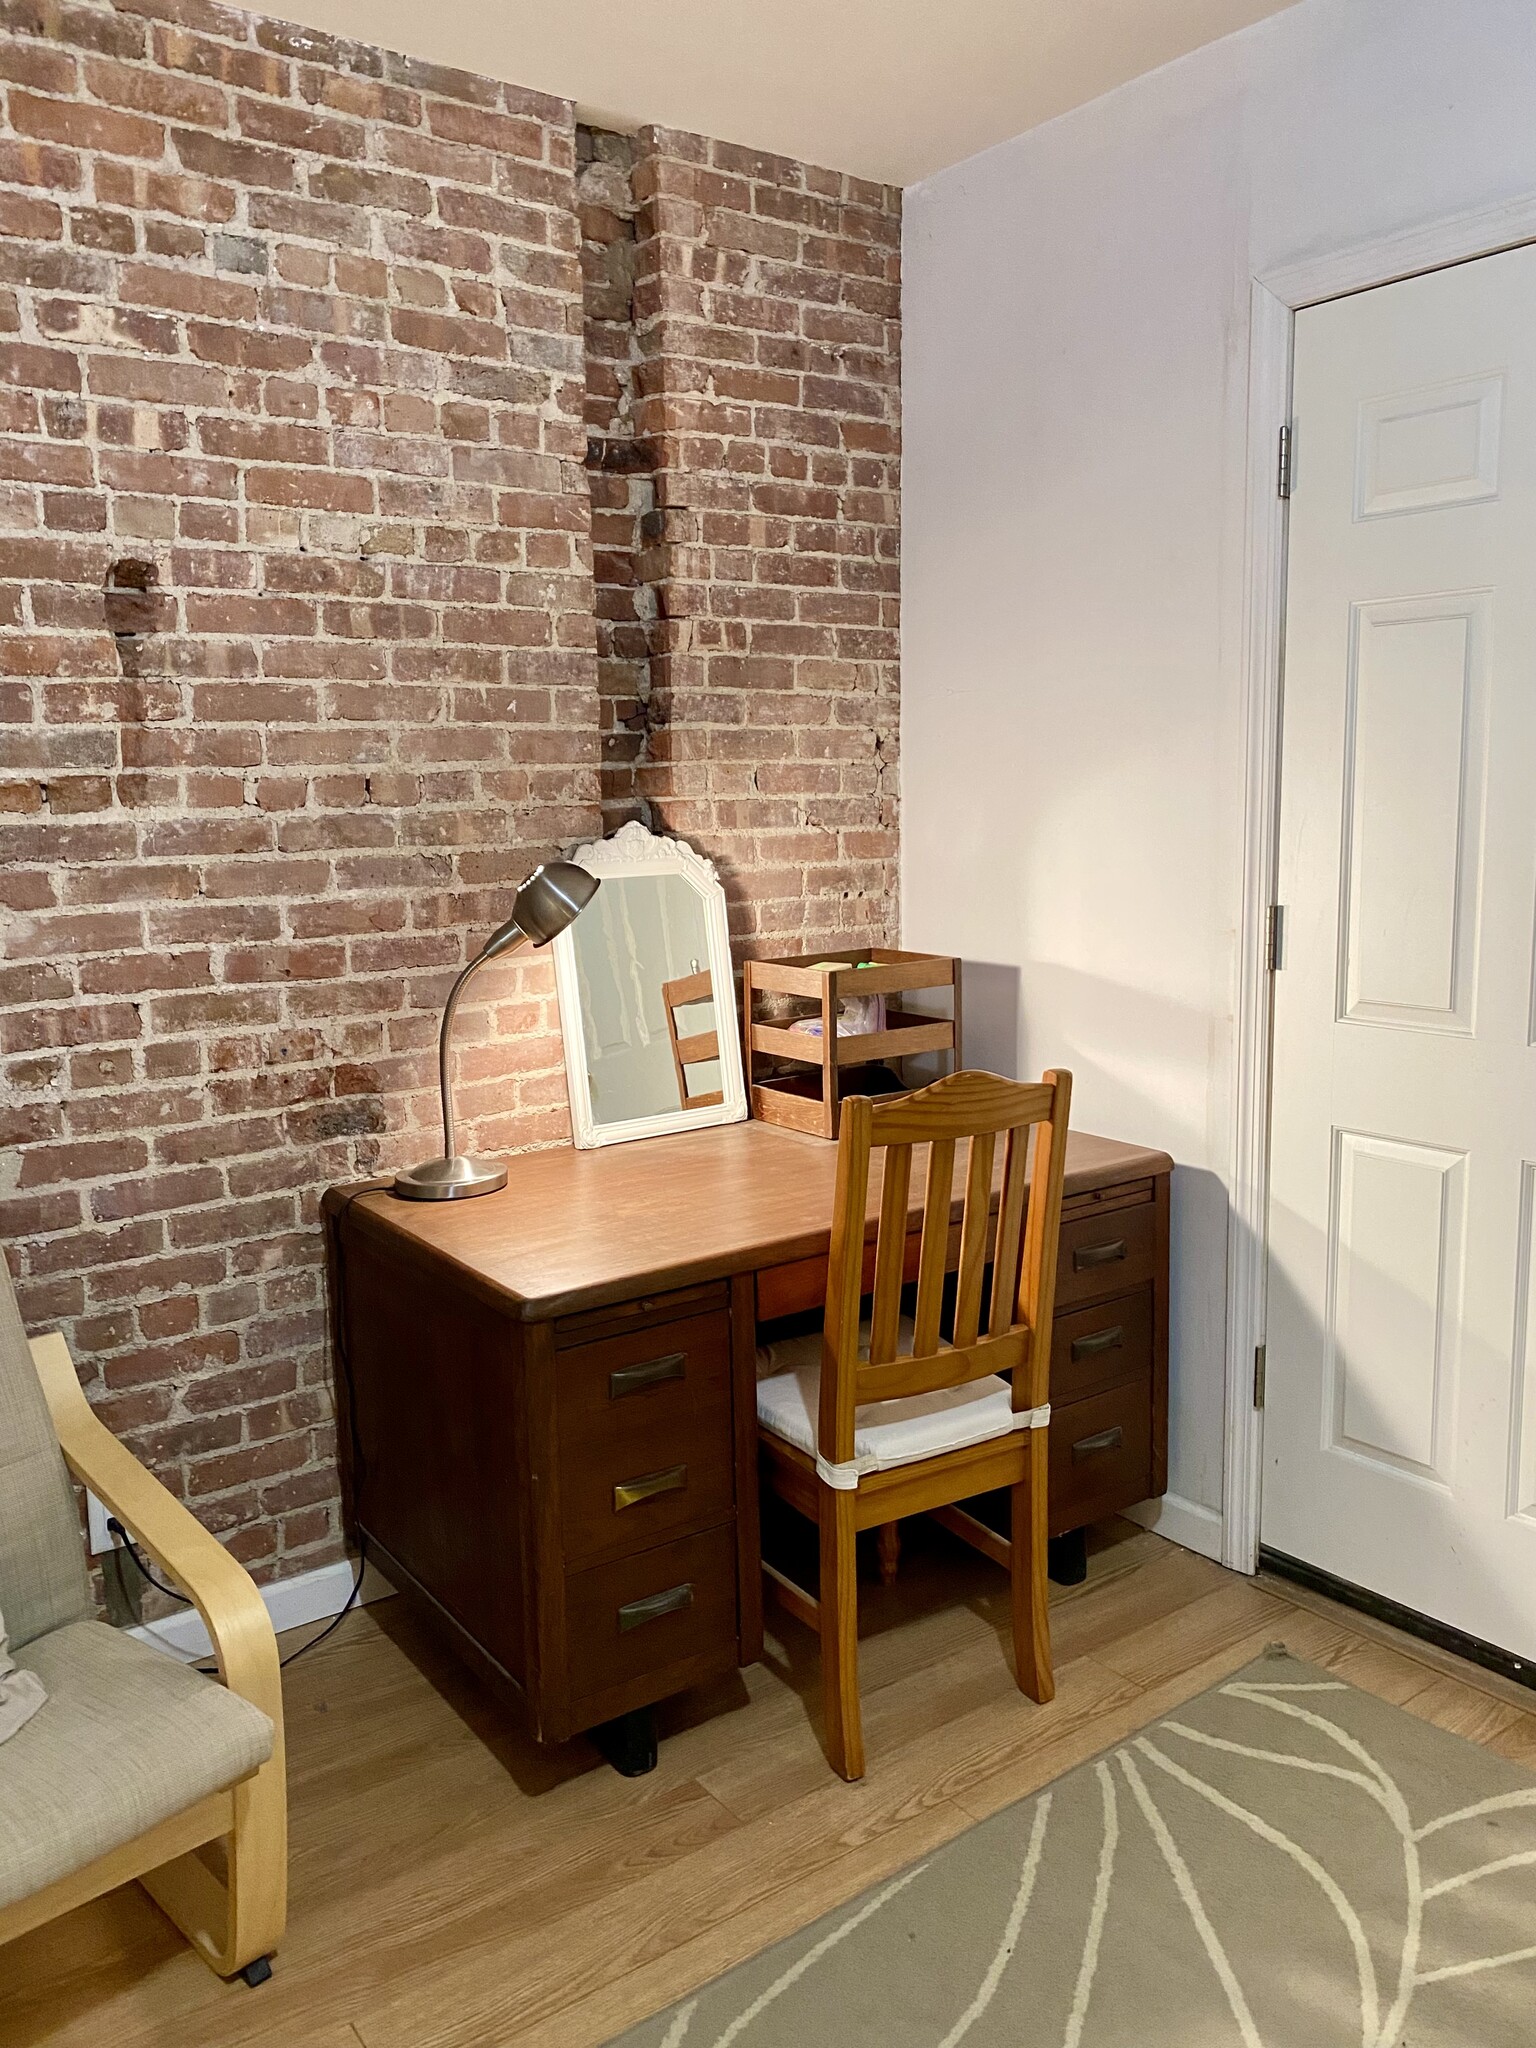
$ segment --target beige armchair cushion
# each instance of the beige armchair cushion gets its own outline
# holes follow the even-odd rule
[[[13,1654],[44,1633],[85,1618],[90,1611],[80,1522],[67,1472],[32,1358],[4,1259],[0,1254],[0,1608],[6,1616]]]
[[[48,1692],[48,1705],[0,1747],[0,1908],[40,1890],[217,1791],[250,1775],[272,1754],[273,1725],[259,1709],[198,1672],[104,1624],[81,1620],[30,1642],[17,1664],[35,1673]]]

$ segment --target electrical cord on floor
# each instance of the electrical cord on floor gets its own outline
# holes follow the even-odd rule
[[[331,1620],[314,1636],[280,1660],[280,1670],[285,1668],[322,1642],[334,1631],[359,1602],[366,1569],[366,1538],[359,1533],[358,1540],[359,1555],[354,1583],[343,1605]]]
[[[354,1496],[364,1469],[346,1330],[345,1275],[340,1253],[340,1226],[354,1202],[362,1195],[387,1189],[393,1182],[388,1177],[354,1187],[336,1220],[334,1275],[336,1286],[335,1317],[335,1350],[346,1394],[346,1420],[352,1459],[352,1479]],[[360,1529],[357,1536],[358,1558],[354,1582],[342,1607],[317,1634],[279,1660],[280,1671],[327,1639],[357,1605],[361,1595],[367,1564],[366,1538]],[[161,1581],[145,1563],[125,1526],[114,1516],[108,1516],[107,1531],[119,1540],[133,1565],[148,1584],[182,1606],[193,1605],[189,1597]],[[198,1664],[195,1668],[205,1675],[217,1676],[217,1666]]]
[[[353,1585],[342,1607],[319,1632],[280,1660],[279,1669],[284,1669],[328,1637],[359,1602],[366,1569],[366,1539],[360,1535],[358,1563]],[[193,1605],[189,1597],[163,1582],[146,1564],[128,1531],[117,1517],[108,1516],[107,1531],[116,1538],[136,1570],[149,1585],[183,1606]],[[217,1666],[198,1664],[195,1668],[204,1675],[217,1676]]]

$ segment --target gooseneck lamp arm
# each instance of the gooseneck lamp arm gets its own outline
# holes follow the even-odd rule
[[[473,975],[485,964],[525,945],[543,946],[569,925],[596,893],[599,879],[571,863],[557,862],[538,867],[517,892],[513,913],[458,975],[446,1000],[439,1038],[439,1071],[444,1143],[443,1156],[396,1174],[394,1193],[410,1200],[454,1199],[493,1192],[505,1186],[508,1171],[502,1162],[457,1153],[450,1072],[451,1032],[460,996]]]
[[[456,978],[446,1002],[440,1031],[439,1050],[439,1071],[445,1160],[456,1157],[454,1118],[450,1077],[450,1046],[454,1018],[461,994],[472,977],[493,955],[488,947],[474,957]],[[525,935],[516,934],[526,942]]]

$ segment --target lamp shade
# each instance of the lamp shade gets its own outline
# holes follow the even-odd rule
[[[479,957],[482,961],[492,959],[523,938],[538,947],[550,942],[571,923],[598,890],[598,878],[571,862],[558,861],[540,865],[517,890],[512,916],[490,937]]]

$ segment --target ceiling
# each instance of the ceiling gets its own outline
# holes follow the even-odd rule
[[[309,26],[572,98],[589,120],[626,129],[650,123],[686,129],[904,186],[1293,4],[1293,0],[436,0],[275,0],[272,10]]]

